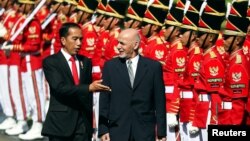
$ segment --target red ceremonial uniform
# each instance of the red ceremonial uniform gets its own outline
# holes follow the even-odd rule
[[[183,81],[186,64],[187,51],[182,45],[180,41],[181,40],[178,40],[176,41],[170,45],[169,53],[166,60],[166,64],[164,70],[167,73],[164,73],[165,90],[166,98],[166,108],[168,113],[173,113],[177,114],[179,111],[180,91],[179,86],[178,86],[181,81]]]
[[[232,107],[231,114],[225,115],[228,117],[226,118],[231,118],[231,124],[235,125],[239,125],[242,123],[245,111],[245,106],[249,93],[249,62],[244,54],[242,49],[240,49],[230,55],[229,64],[226,77],[225,88],[224,88],[227,93],[224,93],[222,101],[231,101],[232,99]]]
[[[219,94],[218,96],[218,91],[222,86],[225,81],[224,79],[225,77],[225,66],[224,62],[218,52],[216,46],[213,46],[204,53],[203,58],[201,62],[200,76],[199,76],[197,81],[194,86],[194,87],[198,94],[198,99],[199,99],[196,106],[194,118],[193,123],[194,126],[201,128],[206,128],[207,123],[207,119],[210,118],[210,123],[207,124],[217,124],[217,120],[218,114],[216,109],[220,109],[220,105],[221,103]],[[212,118],[208,117],[208,112],[211,107],[211,117]]]
[[[180,114],[179,112],[181,122],[187,122],[192,121],[194,117],[195,105],[197,101],[198,95],[193,90],[194,84],[197,80],[199,76],[200,66],[200,65],[202,58],[202,53],[203,53],[199,46],[195,43],[191,45],[188,51],[187,61],[186,66],[186,70],[184,74],[184,78],[183,83],[180,83],[179,85],[181,89],[180,98]]]
[[[91,21],[89,22],[88,22],[83,25],[82,26],[82,30],[83,36],[82,45],[79,51],[79,55],[80,54],[92,59],[94,55],[95,50],[97,43],[98,36]]]
[[[101,73],[105,62],[104,57],[104,53],[105,49],[109,36],[109,31],[104,29],[102,30],[100,30],[100,35],[97,42],[96,47],[93,58],[92,57],[93,65],[92,74],[93,80],[97,80],[101,79]]]
[[[103,56],[105,61],[109,60],[117,56],[118,56],[119,52],[117,49],[118,41],[117,39],[119,34],[121,30],[119,27],[117,28],[116,28],[112,31],[110,31],[108,42],[107,41],[106,47],[104,52],[104,56]]]
[[[0,40],[1,44],[2,44],[4,40],[9,40],[9,39],[11,32],[12,29],[14,25],[20,16],[17,14],[15,10],[10,9],[10,10],[7,11],[3,14],[1,19],[2,19],[1,21],[6,29],[7,29],[7,33],[3,38],[5,39],[1,41]],[[1,50],[0,51],[0,64],[6,64],[7,66],[8,62],[8,59],[5,53],[5,51]]]

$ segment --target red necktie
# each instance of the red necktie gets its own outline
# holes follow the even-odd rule
[[[78,85],[79,83],[79,79],[77,69],[75,60],[73,56],[70,58],[71,63],[72,61],[72,67],[71,65],[72,69],[72,74],[74,81],[75,85]]]

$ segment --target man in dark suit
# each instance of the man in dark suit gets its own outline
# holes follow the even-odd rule
[[[161,64],[158,62],[138,55],[138,50],[140,42],[140,37],[136,29],[124,29],[119,35],[118,40],[119,43],[117,47],[119,53],[119,57],[110,60],[105,63],[103,73],[103,84],[108,86],[113,90],[108,92],[101,92],[100,96],[99,123],[99,135],[102,141],[155,141],[157,137],[161,141],[166,141],[166,115],[164,87],[162,69]]]
[[[60,31],[60,35],[61,43],[63,47],[58,53],[48,57],[43,61],[43,67],[45,75],[50,87],[51,96],[50,101],[49,109],[47,114],[42,132],[42,135],[48,136],[50,141],[90,141],[92,133],[92,92],[96,91],[109,90],[109,87],[105,86],[101,84],[102,80],[99,80],[92,82],[91,76],[92,70],[91,60],[83,56],[77,55],[82,43],[82,34],[81,27],[74,23],[66,23],[62,25]]]

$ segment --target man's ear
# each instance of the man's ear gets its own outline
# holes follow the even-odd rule
[[[61,37],[61,40],[60,38],[62,45],[64,45],[66,44],[66,41],[65,37]]]
[[[136,41],[135,43],[134,50],[138,50],[140,44],[139,41]]]

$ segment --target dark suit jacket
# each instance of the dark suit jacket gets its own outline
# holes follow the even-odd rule
[[[166,118],[165,95],[162,68],[160,63],[144,57],[140,56],[139,58],[133,89],[130,84],[129,77],[125,60],[117,58],[115,58],[105,63],[103,73],[103,83],[111,87],[112,91],[110,92],[101,92],[100,96],[99,123],[99,136],[109,132],[110,133],[111,141],[128,141],[129,136],[132,134],[136,141],[151,141],[155,140],[155,132],[159,136],[166,136]]]
[[[42,131],[42,135],[49,136],[57,136],[66,137],[71,135],[74,133],[78,119],[78,117],[83,118],[84,123],[86,131],[90,134],[92,134],[92,94],[90,93],[88,88],[90,83],[92,82],[91,76],[92,70],[92,65],[90,59],[82,56],[77,55],[80,65],[80,84],[76,86],[73,79],[70,68],[67,61],[63,55],[60,50],[57,54],[47,57],[43,62],[43,67],[45,75],[50,87],[50,94],[51,94],[49,107],[43,127]]]

